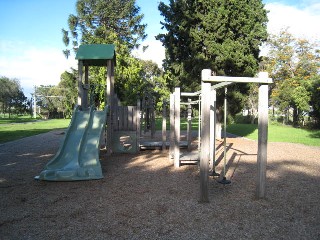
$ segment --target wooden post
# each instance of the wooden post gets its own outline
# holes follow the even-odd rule
[[[259,101],[258,110],[259,114],[258,119],[258,145],[257,168],[258,172],[257,176],[257,180],[256,197],[259,198],[265,198],[266,192],[266,178],[267,156],[267,152],[268,130],[268,84],[263,84],[259,86]]]
[[[215,130],[216,116],[215,118],[216,111],[215,107],[216,99],[216,90],[211,90],[211,94],[210,113],[210,163],[211,169],[214,173],[215,171],[215,152],[216,154],[215,147],[215,141],[216,137]]]
[[[191,100],[192,99],[188,98],[187,115],[188,113],[187,118],[187,143],[188,151],[191,151],[192,132],[192,118],[191,114],[192,116]]]
[[[88,107],[88,91],[89,87],[88,82],[88,76],[89,74],[88,67],[89,69],[88,65],[85,65],[85,70],[84,79],[85,81],[83,86],[82,103],[82,108],[85,109]]]
[[[78,62],[78,100],[77,102],[78,106],[82,106],[82,100],[83,90],[82,81],[83,71],[82,73],[83,69],[82,70],[83,66],[83,63],[80,59]]]
[[[154,137],[156,131],[155,124],[155,102],[152,96],[151,101],[151,118],[150,116],[151,120],[150,126],[151,128],[151,138],[155,138]]]
[[[210,149],[210,98],[211,84],[201,81],[201,93],[202,97],[201,110],[201,141],[200,164],[200,202],[209,202],[208,195],[208,187],[209,171]],[[206,79],[207,75],[211,76],[211,70],[205,68],[202,72],[202,79]]]
[[[200,153],[201,145],[201,95],[199,95],[198,110],[198,150]]]
[[[137,134],[136,134],[137,136],[136,141],[138,152],[140,149],[140,141],[141,131],[140,133],[141,128],[140,123],[141,123],[140,119],[141,121],[141,103],[139,98],[137,99],[137,103],[136,120],[137,127],[136,130]]]
[[[107,155],[110,155],[112,152],[111,142],[112,140],[112,120],[113,112],[112,114],[113,108],[113,103],[112,105],[113,96],[113,92],[112,84],[114,75],[113,71],[112,60],[108,60],[107,63],[107,82],[106,86],[108,110],[107,117]]]
[[[166,102],[164,99],[163,103],[162,116],[162,151],[165,151],[166,149]]]
[[[180,167],[180,88],[178,87],[175,88],[174,101],[174,136],[175,134],[174,143],[174,166],[176,167]]]
[[[175,117],[174,110],[174,93],[170,94],[170,139],[169,156],[169,161],[172,162],[173,162],[172,160],[174,157],[173,153],[174,151],[174,140],[175,136],[174,129],[174,121]]]

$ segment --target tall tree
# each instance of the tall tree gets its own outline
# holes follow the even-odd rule
[[[17,114],[18,113],[23,113],[26,111],[27,105],[27,99],[24,94],[19,81],[18,79],[12,79],[5,77],[0,77],[0,101],[2,113],[9,113],[9,119],[13,108]]]
[[[159,5],[159,9],[164,19],[163,26],[168,32],[157,36],[166,48],[166,53],[165,70],[170,71],[173,75],[173,84],[182,86],[186,90],[190,90],[199,87],[201,70],[204,68],[212,68],[218,75],[241,76],[253,76],[258,69],[259,55],[259,48],[262,42],[267,39],[267,33],[266,29],[267,19],[267,13],[261,0],[238,1],[234,0],[201,0],[196,1],[190,0],[170,0],[169,6],[161,2]]]
[[[268,44],[270,50],[268,56],[265,60],[265,64],[272,77],[274,80],[271,97],[271,100],[274,106],[279,107],[282,112],[283,110],[288,119],[289,109],[293,108],[293,124],[296,125],[302,120],[303,114],[310,111],[310,105],[313,105],[312,94],[318,94],[313,91],[313,86],[316,86],[315,82],[319,79],[320,65],[320,54],[317,46],[305,39],[296,38],[286,29],[282,29],[278,35],[271,35]]]
[[[61,74],[60,81],[58,85],[59,90],[60,89],[59,95],[65,96],[62,98],[62,102],[64,107],[65,113],[65,117],[71,117],[75,106],[77,101],[77,95],[78,97],[77,90],[78,92],[77,85],[77,72],[75,69],[71,69],[71,71],[70,72],[66,71],[65,72]],[[64,90],[62,92],[61,89],[62,89]]]
[[[140,41],[146,38],[145,29],[146,25],[141,23],[144,15],[140,13],[140,8],[135,4],[135,0],[78,0],[76,4],[76,15],[71,14],[68,20],[69,30],[62,29],[64,43],[67,47],[71,45],[75,50],[79,44],[116,44],[117,59],[115,88],[119,90],[118,94],[126,98],[125,92],[129,90],[128,87],[137,80],[126,73],[129,72],[137,72],[137,64],[132,64],[135,60],[131,55],[131,51],[138,46]],[[91,78],[91,83],[97,86],[105,84],[105,70],[95,68],[90,72]],[[63,51],[66,56],[70,56],[70,48]],[[96,96],[102,98],[103,95],[101,91]],[[99,101],[104,102],[101,98]]]

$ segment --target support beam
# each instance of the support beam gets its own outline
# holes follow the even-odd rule
[[[166,149],[166,114],[167,116],[166,109],[166,101],[163,101],[162,117],[162,151],[165,151]]]
[[[180,89],[178,86],[176,89],[175,87],[174,100],[174,166],[178,168],[179,166],[180,168]]]
[[[85,71],[84,78],[85,81],[83,87],[82,101],[82,105],[83,109],[86,109],[88,106],[88,95],[89,83],[88,78],[89,80],[89,66],[87,65],[83,66],[85,67]]]
[[[191,100],[192,99],[188,98],[188,103],[189,103],[187,107],[187,143],[188,151],[191,151],[192,149],[191,150],[192,134],[192,115]]]
[[[174,153],[173,155],[174,149],[174,135],[175,137],[174,128],[174,93],[171,93],[170,96],[170,129],[170,139],[169,156],[169,160],[172,164],[173,163]]]
[[[201,111],[201,140],[200,163],[200,202],[204,203],[209,202],[208,195],[208,189],[209,171],[210,149],[210,101],[211,83],[201,81],[201,94],[202,98]],[[211,70],[206,69],[202,71],[202,79],[208,75],[211,75]]]
[[[210,166],[212,171],[215,172],[215,150],[215,142],[216,136],[215,131],[216,115],[215,111],[216,112],[216,90],[211,90],[211,94],[210,113]]]
[[[203,79],[202,77],[202,81],[209,82],[223,82],[242,83],[259,83],[268,84],[272,83],[272,78],[266,77],[266,73],[262,72],[260,73],[259,73],[258,77],[253,78],[251,77],[234,77],[220,76],[216,76],[206,75]],[[209,69],[205,69],[203,70],[208,70],[212,71]]]
[[[268,130],[268,84],[264,84],[259,86],[259,101],[258,110],[259,114],[258,121],[258,145],[257,164],[257,168],[258,172],[257,176],[257,180],[256,197],[259,198],[265,198],[266,192],[266,178],[267,156],[267,152]]]
[[[112,119],[113,103],[112,105],[113,97],[113,87],[112,85],[114,76],[113,69],[113,65],[112,60],[108,60],[107,63],[107,78],[106,91],[107,99],[106,97],[108,107],[107,118],[107,155],[111,155],[112,151],[112,143],[111,145],[112,137],[112,129],[113,131],[112,124]]]
[[[83,72],[83,62],[79,60],[78,63],[78,100],[77,102],[78,106],[82,106],[82,102],[83,90],[82,82]]]
[[[136,119],[137,127],[136,125],[137,139],[137,148],[138,150],[140,149],[140,145],[141,129],[141,102],[138,96],[137,103]]]

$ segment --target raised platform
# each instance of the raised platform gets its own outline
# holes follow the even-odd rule
[[[200,160],[200,153],[197,151],[194,151],[190,152],[185,152],[181,153],[180,158],[180,162],[183,164],[197,164]]]
[[[163,142],[161,141],[153,141],[147,140],[149,141],[140,141],[140,149],[144,150],[147,149],[162,149]],[[180,148],[187,148],[187,141],[180,141]],[[166,148],[169,148],[170,144],[170,142],[166,142],[165,144]]]

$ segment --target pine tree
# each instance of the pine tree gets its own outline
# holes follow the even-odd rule
[[[254,76],[259,67],[259,48],[263,41],[267,40],[267,32],[266,28],[267,20],[267,13],[261,0],[238,1],[236,0],[170,0],[170,4],[166,5],[162,1],[159,5],[159,9],[164,19],[163,26],[168,32],[157,36],[166,48],[165,70],[171,74],[172,78],[171,86],[181,86],[184,91],[193,91],[199,89],[201,69],[210,68],[218,75],[239,76]],[[249,89],[243,85],[234,87],[233,95],[229,99],[238,102],[244,100],[244,96],[234,91],[246,92]],[[232,110],[234,112],[239,111],[240,105],[236,104]]]
[[[115,86],[118,96],[122,97],[124,102],[128,100],[126,93],[129,89],[133,89],[137,81],[137,74],[127,74],[140,71],[141,65],[138,60],[132,56],[131,51],[138,46],[140,41],[146,38],[145,29],[147,24],[142,24],[143,14],[140,14],[140,8],[135,4],[135,0],[78,0],[76,4],[76,15],[71,14],[68,19],[69,30],[62,29],[63,37],[63,41],[68,48],[62,52],[68,57],[72,48],[76,51],[79,44],[116,44],[117,63],[115,71],[116,73],[116,79]],[[90,69],[90,77],[89,81],[97,86],[105,84],[105,69],[100,69],[96,67]],[[103,102],[103,95],[104,89],[98,87],[93,91],[101,103]],[[134,99],[128,98],[132,101]]]

